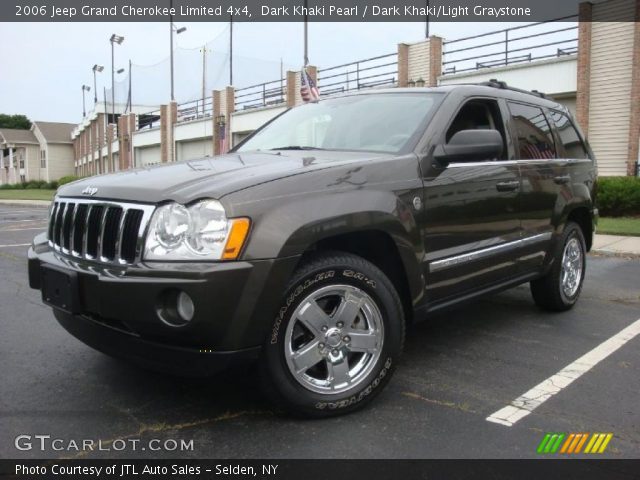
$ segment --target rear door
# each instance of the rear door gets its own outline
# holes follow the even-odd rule
[[[571,182],[566,160],[559,157],[555,139],[551,126],[551,121],[542,107],[529,104],[507,101],[511,116],[510,125],[516,149],[516,158],[519,164],[522,181],[519,205],[521,213],[522,235],[520,263],[520,273],[526,273],[540,268],[550,244],[554,230],[552,219],[555,213],[570,196],[567,191],[567,185]]]

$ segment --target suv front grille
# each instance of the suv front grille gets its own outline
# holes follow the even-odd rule
[[[48,228],[49,244],[57,251],[72,257],[86,259],[104,263],[125,265],[134,263],[140,259],[146,226],[154,209],[151,205],[93,200],[57,198],[52,207]]]

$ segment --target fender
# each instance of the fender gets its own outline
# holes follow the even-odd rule
[[[246,258],[284,258],[302,255],[320,241],[344,234],[358,232],[382,232],[390,236],[398,250],[405,271],[412,296],[414,300],[422,294],[424,281],[421,271],[420,262],[424,255],[422,239],[413,214],[412,207],[391,191],[373,190],[351,190],[347,191],[301,197],[293,201],[289,201],[267,211],[255,222],[252,233],[252,238],[260,238],[259,242],[249,244],[245,253]]]

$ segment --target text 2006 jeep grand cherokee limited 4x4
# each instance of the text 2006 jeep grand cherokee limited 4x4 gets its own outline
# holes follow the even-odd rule
[[[150,367],[190,374],[210,374],[233,362],[257,359],[265,389],[276,403],[297,414],[324,416],[355,410],[370,401],[388,383],[403,348],[406,323],[426,317],[428,313],[485,294],[530,281],[534,301],[546,310],[571,309],[580,295],[597,212],[593,207],[597,170],[591,151],[565,107],[536,94],[516,90],[496,81],[485,85],[379,90],[333,98],[291,109],[260,129],[226,155],[88,178],[60,188],[52,205],[48,232],[36,237],[29,252],[29,279],[66,330],[97,350]]]

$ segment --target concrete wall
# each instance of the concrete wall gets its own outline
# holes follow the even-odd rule
[[[476,83],[495,79],[506,82],[511,86],[527,90],[536,90],[553,95],[571,92],[575,93],[577,88],[577,57],[573,55],[554,59],[495,68],[490,68],[459,74],[441,75],[438,80],[439,85],[447,85],[469,83]]]

